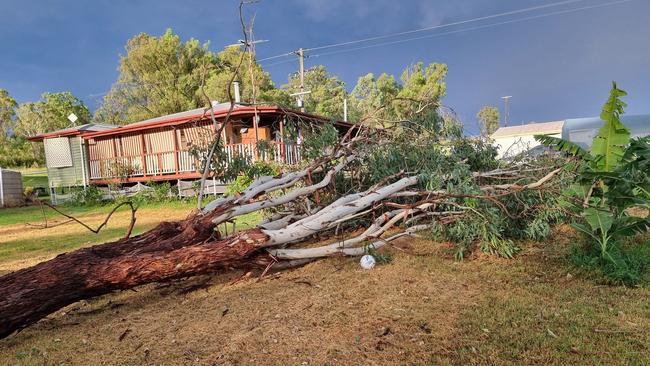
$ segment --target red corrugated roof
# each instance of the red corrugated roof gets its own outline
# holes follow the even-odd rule
[[[84,134],[82,138],[87,139],[103,136],[107,136],[156,128],[181,124],[193,121],[203,120],[211,118],[211,113],[209,108],[200,108],[192,110],[168,115],[154,118],[111,129],[107,130]],[[305,118],[326,121],[327,118],[302,112],[282,109],[276,106],[257,106],[257,112],[261,114],[281,114],[288,113],[297,115]],[[252,106],[236,105],[231,114],[232,117],[255,114],[255,108]],[[222,103],[219,108],[214,110],[214,114],[215,118],[222,118],[226,116],[230,108],[230,103]],[[352,127],[351,123],[340,121],[336,121],[337,125]]]
[[[87,134],[116,128],[117,126],[112,125],[92,124],[86,124],[82,125],[60,130],[50,132],[27,137],[28,141],[42,141],[43,139],[61,137],[78,136]]]

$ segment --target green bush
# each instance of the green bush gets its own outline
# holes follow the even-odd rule
[[[575,175],[575,183],[565,191],[567,207],[581,218],[571,225],[583,234],[586,240],[586,247],[572,254],[571,258],[573,262],[585,268],[597,269],[613,282],[621,284],[636,284],[645,269],[644,261],[622,246],[626,239],[637,234],[647,233],[650,228],[650,219],[629,213],[633,209],[650,207],[650,137],[632,139],[630,130],[619,120],[626,105],[620,98],[628,94],[613,83],[609,98],[603,107],[601,119],[605,122],[593,140],[591,150],[587,151],[572,142],[548,136],[535,136],[539,141],[574,156],[578,163],[568,165]]]
[[[628,243],[614,247],[608,253],[608,257],[602,257],[600,251],[595,247],[589,243],[584,243],[573,247],[569,257],[571,263],[577,267],[602,277],[603,282],[607,284],[633,286],[646,282],[647,270],[650,265],[650,247],[647,243]]]
[[[71,199],[65,203],[66,205],[75,206],[98,205],[103,203],[103,192],[96,186],[91,185],[83,188],[81,187],[73,188],[71,191]]]
[[[234,181],[227,186],[226,190],[226,194],[231,195],[237,194],[242,192],[257,178],[263,176],[275,176],[279,174],[280,170],[280,166],[274,162],[270,162],[258,161],[244,168],[241,174],[236,177]]]

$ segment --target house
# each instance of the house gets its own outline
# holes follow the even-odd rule
[[[498,158],[505,158],[512,157],[521,153],[532,149],[541,144],[535,140],[534,135],[547,135],[560,138],[562,135],[562,131],[565,121],[552,121],[554,122],[533,123],[517,126],[499,127],[491,136],[498,150]]]
[[[324,124],[329,122],[328,118],[274,106],[254,106],[238,104],[230,111],[230,103],[213,103],[213,108],[200,108],[150,119],[123,126],[112,126],[90,125],[30,137],[30,141],[43,141],[45,145],[50,189],[54,198],[58,192],[59,197],[71,188],[89,185],[106,186],[112,183],[119,183],[124,186],[137,185],[142,182],[165,181],[184,186],[201,178],[200,163],[193,152],[204,153],[208,148],[217,130],[229,114],[229,122],[222,132],[225,151],[229,159],[239,156],[253,162],[259,160],[271,160],[286,164],[296,164],[301,160],[302,124],[297,122]],[[218,182],[218,176],[213,176],[212,193],[221,193],[226,182]],[[353,127],[350,123],[337,121],[333,123],[341,134]],[[268,141],[269,150],[257,151],[258,141]],[[295,132],[293,138],[288,138],[287,128]],[[218,127],[212,120],[213,113]]]

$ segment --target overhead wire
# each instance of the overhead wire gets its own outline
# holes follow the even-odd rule
[[[634,0],[619,0],[606,3],[559,11],[516,19],[474,27],[422,36],[388,42],[385,42],[364,46],[335,51],[326,52],[309,56],[314,58],[329,55],[349,52],[388,45],[396,44],[418,40],[437,37],[452,34],[478,30],[498,26],[532,20],[555,15],[559,15],[574,12],[614,5],[632,1]]]
[[[326,52],[308,56],[313,58],[356,51],[366,49],[383,46],[396,44],[418,40],[471,31],[531,20],[557,15],[610,6],[632,1],[634,0],[617,0],[599,4],[563,10],[520,18],[468,28],[416,37],[414,37],[387,42],[376,43],[370,45],[351,48],[347,48],[342,50]],[[270,67],[289,62],[292,60],[290,59],[263,65],[265,67]],[[318,49],[322,49],[326,48],[325,46],[306,49],[303,51]],[[271,58],[257,60],[260,62]],[[409,31],[408,33],[418,32],[417,31]],[[282,54],[285,55],[291,55],[292,53]],[[388,35],[381,38],[388,38]],[[346,43],[354,42],[359,43],[355,41],[351,41]],[[464,21],[465,24],[470,21]]]
[[[304,49],[304,51],[311,51],[348,45],[395,37],[410,34],[459,25],[511,15],[523,13],[542,9],[587,1],[585,0],[567,0],[558,2],[531,7],[505,12],[479,17],[448,23],[411,30],[376,36],[355,40],[336,43],[313,47]],[[292,55],[295,51],[290,51],[288,52],[260,59],[257,62],[261,62],[286,56]]]

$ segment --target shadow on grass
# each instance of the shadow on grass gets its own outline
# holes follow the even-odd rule
[[[80,248],[117,240],[124,236],[128,225],[123,225],[116,227],[103,229],[100,233],[96,234],[89,231],[82,233],[78,232],[67,234],[58,235],[54,234],[35,239],[21,239],[5,242],[0,245],[0,264],[20,260],[27,260],[38,256],[45,255],[59,254]],[[156,224],[150,224],[135,228],[132,235],[133,236],[137,235],[151,228]]]

